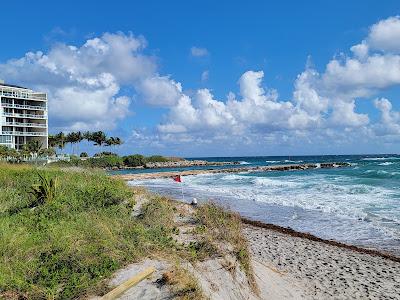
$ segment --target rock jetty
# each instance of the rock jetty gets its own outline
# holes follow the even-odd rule
[[[212,162],[201,160],[178,160],[178,161],[156,162],[150,162],[145,164],[145,168],[151,168],[149,169],[158,168],[177,168],[183,167],[204,166],[215,166],[234,165],[238,165],[241,163],[239,162]]]
[[[125,174],[113,175],[113,176],[127,181],[134,180],[152,179],[161,178],[166,178],[178,175],[184,176],[193,175],[203,174],[226,173],[255,172],[280,171],[303,170],[309,169],[326,168],[334,168],[350,166],[350,164],[342,162],[330,163],[319,163],[301,164],[279,165],[268,166],[246,167],[235,167],[227,168],[211,169],[193,170],[164,172],[143,173],[133,174]]]

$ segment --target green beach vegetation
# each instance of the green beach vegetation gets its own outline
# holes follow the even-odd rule
[[[45,163],[49,160],[53,166],[60,167],[71,167],[94,168],[110,169],[115,168],[139,168],[146,167],[146,164],[182,160],[181,158],[171,157],[165,157],[160,155],[146,156],[138,154],[124,156],[120,156],[113,151],[103,151],[104,147],[115,150],[119,146],[123,144],[122,138],[116,137],[108,137],[103,131],[89,132],[83,132],[77,131],[66,134],[63,132],[48,136],[48,149],[44,148],[40,142],[34,140],[29,142],[19,150],[0,145],[0,161],[16,163],[28,162]],[[81,152],[78,157],[80,143],[85,140],[90,143],[101,151],[90,157],[87,152]],[[70,146],[70,154],[65,155],[64,151],[68,143]],[[57,149],[60,155],[56,155]]]
[[[39,170],[23,165],[0,165],[0,257],[2,262],[0,266],[0,294],[5,298],[40,299],[70,299],[80,295],[126,262],[142,256],[144,249],[138,246],[141,238],[146,238],[145,230],[129,217],[129,208],[132,191],[127,188],[124,182],[117,181],[97,172],[69,172],[57,170]],[[158,243],[154,239],[153,246]],[[137,235],[136,231],[144,234]],[[131,238],[137,237],[136,241]]]
[[[130,263],[140,261],[145,258],[163,258],[175,265],[175,271],[165,275],[165,282],[171,285],[176,297],[182,299],[202,299],[203,297],[198,285],[191,275],[180,267],[178,262],[185,260],[195,262],[199,260],[221,255],[218,244],[234,242],[233,253],[238,258],[247,274],[252,274],[248,262],[248,252],[245,242],[240,239],[240,218],[229,212],[224,212],[215,206],[200,206],[197,218],[201,230],[196,231],[200,241],[189,245],[179,244],[174,237],[179,231],[175,220],[178,214],[177,203],[166,198],[151,194],[140,188],[131,188],[124,182],[113,178],[98,170],[82,169],[37,168],[22,164],[0,164],[0,298],[13,299],[62,299],[83,298],[92,294],[104,294],[107,290],[105,283],[112,273]],[[132,211],[137,200],[146,198],[146,202],[142,204],[139,216],[133,217]],[[209,245],[204,253],[203,240]]]
[[[150,156],[147,157],[139,154],[124,156],[119,156],[118,154],[110,152],[103,152],[95,154],[93,157],[88,157],[87,153],[83,151],[78,158],[78,156],[71,156],[69,161],[62,160],[48,164],[51,166],[60,167],[71,167],[94,168],[110,169],[115,168],[145,168],[147,163],[161,162],[176,161],[178,158],[170,158],[158,155]]]
[[[46,149],[42,147],[42,144],[38,141],[33,140],[24,145],[20,151],[13,149],[3,145],[0,145],[0,160],[4,161],[15,162],[21,162],[25,160],[35,160],[41,157],[46,157],[54,155],[55,153],[54,149],[50,148]]]

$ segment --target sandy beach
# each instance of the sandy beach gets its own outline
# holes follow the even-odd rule
[[[387,253],[352,246],[329,240],[324,240],[312,235],[295,231],[291,229],[241,218],[241,233],[247,242],[254,277],[258,292],[253,290],[237,261],[227,247],[217,256],[193,263],[181,261],[181,265],[195,277],[206,298],[216,300],[235,299],[239,300],[260,299],[285,300],[294,299],[400,299],[400,258]],[[164,260],[147,261],[132,264],[117,272],[109,285],[116,287],[132,275],[151,265],[155,267],[156,273],[128,291],[118,299],[174,299],[169,288],[159,284],[163,274],[172,267]],[[179,233],[174,237],[179,243],[187,244],[198,239],[194,230],[198,224],[194,216],[196,209],[187,204],[172,200],[177,209],[176,224]],[[148,196],[138,198],[140,204],[134,211],[140,211],[141,203],[148,201]]]
[[[249,242],[249,246],[255,263],[259,263],[274,271],[277,277],[273,280],[282,288],[287,290],[287,295],[275,295],[274,299],[294,299],[298,298],[305,299],[400,299],[400,263],[383,257],[362,253],[328,244],[282,233],[277,231],[245,224],[243,231]]]

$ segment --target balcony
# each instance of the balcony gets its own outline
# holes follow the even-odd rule
[[[3,112],[3,116],[12,117],[22,118],[39,119],[47,119],[47,115],[31,114],[27,114],[9,113]]]
[[[45,105],[36,105],[38,106],[26,105],[17,104],[7,103],[1,103],[2,106],[8,108],[24,109],[31,110],[41,110],[43,111],[47,109]]]
[[[29,90],[19,89],[7,87],[0,87],[0,96],[22,99],[27,99],[43,101],[47,101],[47,95],[44,93],[36,93]]]
[[[46,128],[47,126],[47,124],[35,123],[31,123],[13,122],[7,122],[3,123],[3,126],[7,126],[24,127],[31,127]]]
[[[47,133],[45,132],[29,132],[11,131],[2,131],[2,134],[5,135],[14,135],[23,136],[47,136]]]

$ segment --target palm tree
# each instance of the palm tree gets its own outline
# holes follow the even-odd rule
[[[68,133],[65,137],[65,144],[70,144],[71,146],[71,151],[73,155],[73,137],[74,139],[73,134],[75,133],[72,132]]]
[[[85,131],[87,132],[83,132],[82,135],[83,139],[87,139],[85,140],[90,141],[91,137],[91,135],[92,135],[90,131]]]
[[[118,137],[116,137],[114,141],[114,144],[118,146],[122,145],[124,143],[122,139]]]
[[[33,155],[37,156],[43,145],[40,141],[36,140],[32,140],[27,143],[28,149]]]
[[[120,145],[124,142],[118,137],[111,137],[109,138],[105,141],[105,145],[108,146],[114,146],[114,153],[115,151],[115,146]]]
[[[61,154],[63,154],[63,150],[65,146],[66,140],[65,134],[62,132],[58,132],[60,133],[56,134],[57,145],[60,150],[61,148]]]
[[[31,155],[30,152],[29,148],[27,144],[24,144],[21,149],[20,151],[21,155],[25,161],[27,158],[27,157]]]
[[[115,141],[114,137],[111,137],[107,138],[105,142],[105,146],[111,146],[115,145]]]
[[[0,146],[0,158],[3,159],[7,159],[9,156],[9,150],[10,150],[7,146],[1,145]]]
[[[15,149],[9,148],[8,153],[8,155],[9,159],[19,162],[21,158],[21,153]]]
[[[41,150],[43,145],[40,141],[36,140],[32,140],[27,143],[27,147],[31,154],[35,159],[35,164],[37,163],[37,159],[39,155],[40,151]]]
[[[95,146],[99,146],[101,149],[106,142],[107,138],[104,132],[102,131],[92,132],[90,140],[93,141]]]
[[[76,144],[77,144],[82,141],[83,138],[81,132],[79,131],[77,132],[70,132],[66,137],[66,141],[71,144],[72,152],[73,155],[75,152],[75,148]]]
[[[78,131],[77,133],[76,131],[76,137],[75,141],[76,140],[77,147],[76,151],[77,149],[77,153],[79,153],[79,145],[80,143],[84,138],[81,132],[82,131]]]
[[[49,134],[48,137],[48,143],[49,147],[53,148],[57,146],[58,144],[57,136],[55,135],[53,135]]]
[[[48,137],[48,148],[53,150],[54,154],[53,155],[57,154],[56,153],[55,149],[58,145],[58,140],[56,135],[53,135],[49,134]]]
[[[39,152],[39,156],[47,156],[45,157],[53,156],[55,155],[55,151],[54,148],[50,148],[46,149],[41,149]]]

